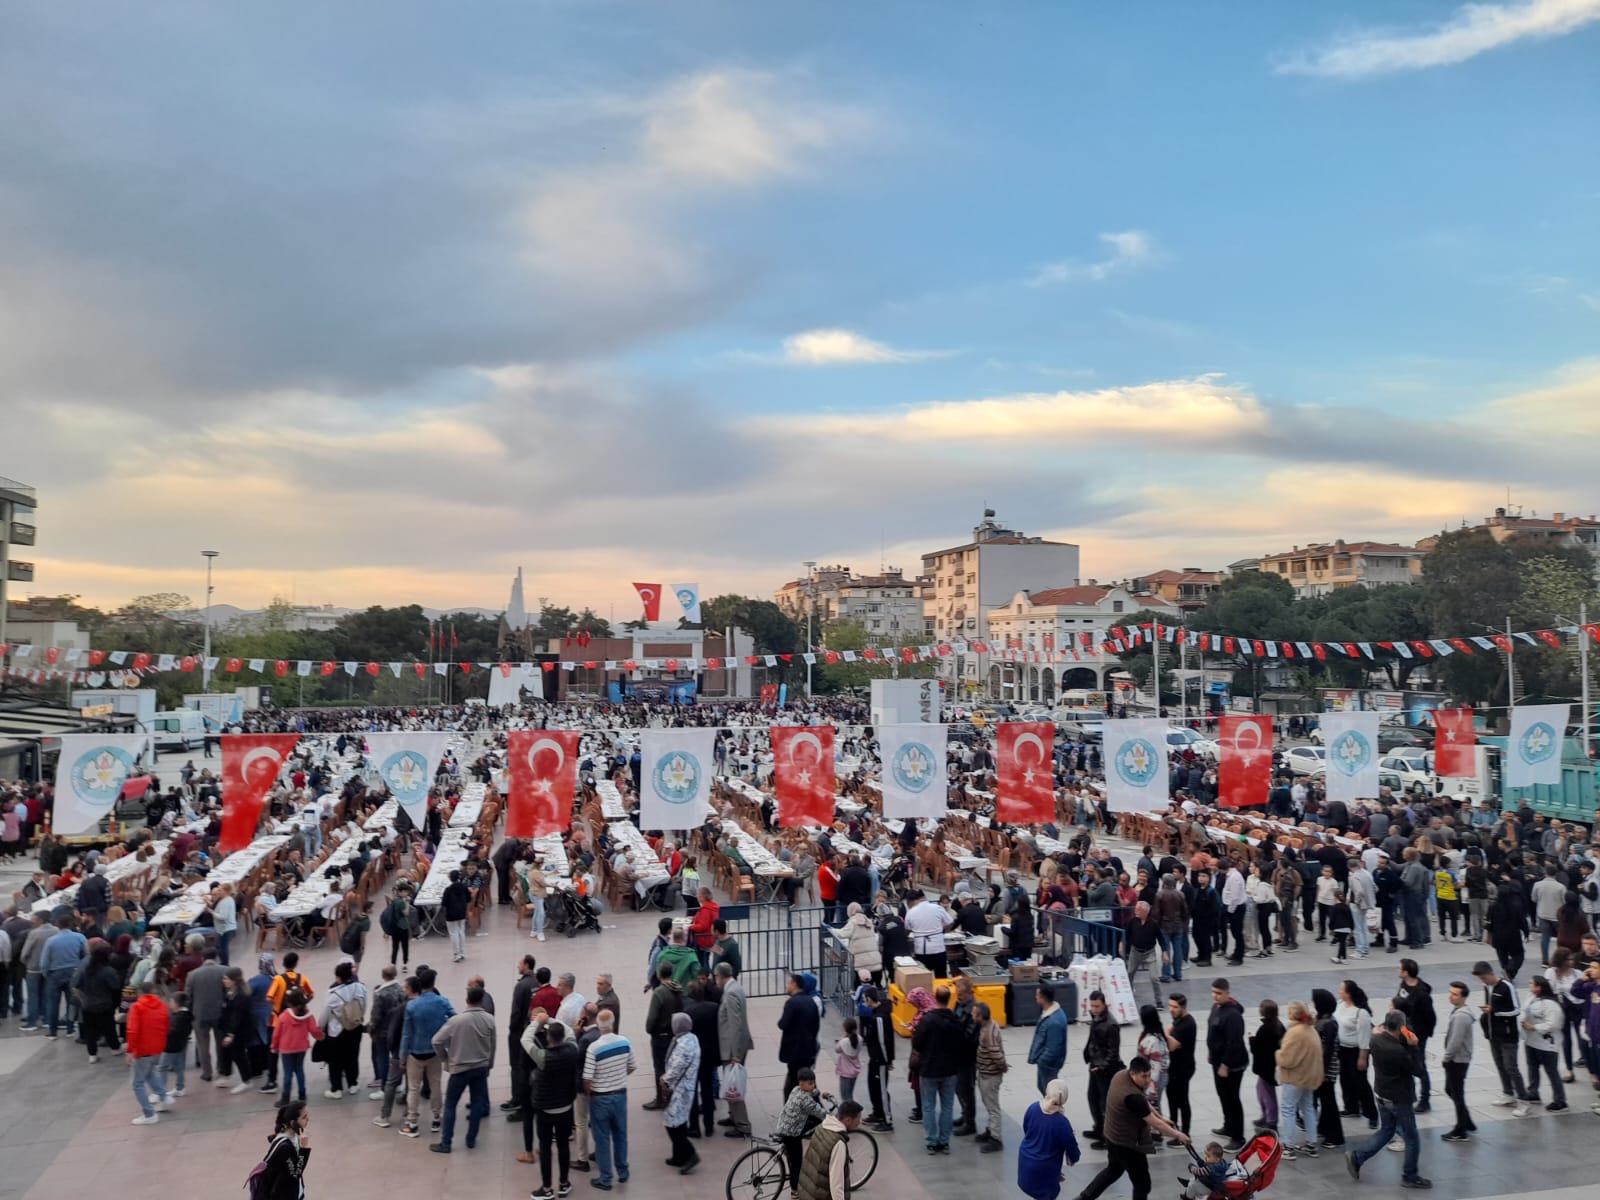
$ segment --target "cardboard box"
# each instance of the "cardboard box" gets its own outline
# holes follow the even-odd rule
[[[931,993],[934,987],[934,977],[932,972],[919,964],[908,966],[896,964],[894,983],[907,995],[914,989],[920,987]]]
[[[1012,963],[1009,969],[1010,976],[1012,983],[1036,983],[1039,979],[1039,966],[1035,963]]]

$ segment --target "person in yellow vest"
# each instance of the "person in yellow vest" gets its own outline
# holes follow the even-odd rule
[[[1152,1188],[1148,1158],[1155,1150],[1154,1136],[1174,1138],[1186,1143],[1190,1139],[1152,1108],[1145,1096],[1151,1081],[1151,1064],[1141,1056],[1134,1056],[1126,1069],[1116,1074],[1111,1081],[1105,1103],[1104,1139],[1107,1144],[1108,1163],[1078,1196],[1076,1200],[1094,1200],[1123,1175],[1127,1175],[1132,1185],[1133,1200],[1148,1200]]]
[[[849,1134],[861,1125],[862,1106],[856,1101],[845,1101],[813,1131],[802,1162],[796,1188],[799,1200],[846,1200],[849,1195]]]

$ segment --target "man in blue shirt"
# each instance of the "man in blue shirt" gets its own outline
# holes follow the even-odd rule
[[[1038,987],[1038,1002],[1042,1012],[1035,1029],[1027,1061],[1036,1066],[1036,1084],[1042,1096],[1049,1082],[1057,1078],[1066,1061],[1067,1047],[1067,1015],[1056,1002],[1055,990],[1049,984]]]
[[[44,981],[44,999],[48,1020],[47,1040],[57,1039],[60,1022],[61,999],[68,995],[73,975],[87,954],[87,939],[73,927],[70,915],[64,913],[56,917],[58,932],[46,942],[40,963]],[[68,999],[67,1030],[68,1035],[76,1033],[70,999]]]
[[[399,1051],[405,1059],[408,1087],[406,1105],[406,1119],[400,1131],[404,1136],[420,1137],[419,1112],[421,1092],[425,1082],[429,1088],[432,1111],[432,1131],[438,1133],[442,1126],[443,1092],[441,1085],[441,1065],[433,1048],[433,1037],[455,1013],[452,1004],[436,991],[436,973],[425,967],[419,967],[416,978],[421,993],[405,1006]]]

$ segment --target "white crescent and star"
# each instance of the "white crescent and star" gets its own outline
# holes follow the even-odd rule
[[[823,749],[819,738],[813,733],[803,732],[790,739],[788,746],[788,760],[791,765],[800,766],[795,752],[799,746],[808,744],[814,747],[816,752],[814,762],[821,764]],[[802,767],[796,774],[797,781],[804,786],[811,786],[811,771]]]
[[[1017,737],[1013,743],[1012,754],[1018,765],[1024,765],[1024,759],[1020,752],[1024,745],[1032,744],[1038,747],[1039,753],[1035,766],[1042,766],[1047,755],[1041,738],[1034,732],[1025,732]],[[1037,773],[1033,766],[1025,766],[1023,774],[1024,781],[1030,785],[1034,782]]]
[[[539,738],[532,744],[527,755],[527,764],[536,777],[533,784],[535,789],[548,794],[552,791],[552,780],[548,777],[541,777],[535,762],[537,755],[544,750],[551,750],[558,756],[552,775],[561,770],[565,762],[565,751],[558,741],[548,738]]]
[[[1261,748],[1263,744],[1263,732],[1259,724],[1254,721],[1244,721],[1237,727],[1234,737],[1234,747],[1240,754],[1246,766],[1250,766],[1253,758],[1253,751]],[[1244,737],[1247,731],[1254,735],[1254,740],[1246,745]]]
[[[282,763],[282,758],[277,751],[269,747],[259,746],[246,753],[240,764],[240,779],[246,779],[250,775],[253,763],[259,760],[269,761],[272,765],[274,779]]]

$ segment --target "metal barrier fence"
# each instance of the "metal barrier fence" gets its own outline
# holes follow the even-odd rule
[[[1067,965],[1075,957],[1088,957],[1096,955],[1120,955],[1125,934],[1123,929],[1114,922],[1118,909],[1080,909],[1075,913],[1041,910],[1036,915],[1039,938],[1038,950],[1046,964]]]
[[[786,992],[788,976],[809,971],[816,975],[826,995],[828,990],[823,981],[825,959],[824,944],[833,938],[824,927],[825,908],[819,907],[794,907],[779,903],[722,906],[721,915],[728,925],[728,931],[740,944],[743,965],[740,978],[750,997],[783,996]]]

